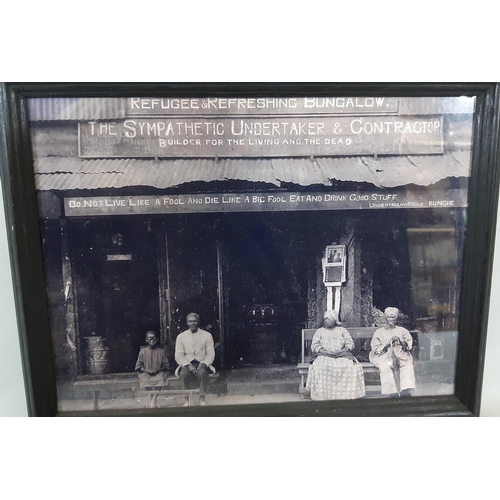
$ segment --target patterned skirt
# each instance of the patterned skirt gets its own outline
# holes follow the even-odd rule
[[[344,358],[332,358],[324,356],[319,356],[309,368],[306,387],[311,393],[311,399],[320,401],[323,400],[356,399],[365,396],[365,387],[363,370],[359,362]]]

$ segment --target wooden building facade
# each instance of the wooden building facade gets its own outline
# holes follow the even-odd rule
[[[433,151],[418,155],[419,132],[406,140],[408,144],[392,154],[361,154],[304,155],[302,149],[292,157],[273,145],[273,157],[248,153],[243,157],[140,156],[133,150],[114,155],[107,149],[97,158],[85,134],[90,122],[109,131],[112,124],[136,117],[126,99],[77,99],[31,100],[30,112],[47,281],[57,371],[64,380],[87,374],[132,372],[147,330],[158,331],[172,361],[175,338],[185,327],[185,316],[192,311],[201,314],[201,327],[211,332],[216,343],[216,365],[219,370],[235,369],[241,366],[298,362],[301,328],[317,328],[328,305],[322,263],[327,245],[342,245],[345,249],[346,278],[340,289],[340,314],[345,326],[371,326],[380,321],[380,311],[389,305],[401,309],[406,326],[434,333],[454,331],[456,324],[471,142],[471,104],[424,99],[400,100],[391,117],[419,116],[423,123],[441,123],[441,140],[432,145]],[[341,120],[353,116],[368,137],[374,126],[359,109],[341,115]],[[445,349],[432,343],[435,356]]]

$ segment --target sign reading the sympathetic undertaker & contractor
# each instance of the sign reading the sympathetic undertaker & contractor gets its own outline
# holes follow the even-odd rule
[[[266,115],[319,114],[396,114],[399,109],[399,98],[375,97],[317,97],[295,98],[275,98],[271,97],[251,98],[128,98],[127,103],[127,114],[144,116],[181,115],[249,115],[253,114]]]
[[[201,117],[173,118],[141,118],[137,117],[113,121],[90,121],[79,123],[79,156],[87,158],[110,157],[259,157],[316,156],[380,155],[438,154],[443,152],[443,121],[441,116],[386,116],[299,117],[229,117],[205,118]]]

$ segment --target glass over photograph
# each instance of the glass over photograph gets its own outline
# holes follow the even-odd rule
[[[360,399],[401,398],[454,394],[458,319],[475,101],[474,97],[358,97],[134,98],[28,98],[35,181],[38,197],[59,411],[161,408]]]

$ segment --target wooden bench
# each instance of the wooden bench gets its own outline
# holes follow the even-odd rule
[[[152,407],[151,402],[152,400],[150,396],[155,395],[183,395],[188,397],[188,406],[193,406],[193,395],[199,395],[199,388],[195,389],[172,389],[167,385],[161,387],[148,389],[143,389],[143,391],[147,396],[147,407],[150,408]],[[180,371],[182,367],[178,366],[174,373],[174,377],[167,377],[167,384],[171,380],[180,380]],[[214,367],[210,364],[209,369],[213,372],[208,375],[208,379],[213,379],[219,377],[219,375]]]
[[[107,379],[88,379],[84,378],[74,381],[73,386],[88,390],[91,394],[93,401],[93,409],[98,411],[99,398],[100,392],[107,390],[111,391],[116,390],[127,390],[125,389],[135,390],[139,389],[139,382],[137,378],[125,377],[127,378],[118,378],[106,380]]]
[[[355,346],[352,352],[361,365],[366,379],[366,375],[370,373],[374,374],[378,374],[378,370],[369,360],[368,355],[370,350],[369,345],[374,332],[379,327],[363,327],[353,328],[346,328],[353,339]],[[300,378],[299,385],[299,391],[303,399],[308,393],[306,386],[308,373],[312,358],[311,346],[313,337],[317,329],[302,329],[301,354],[301,361],[297,366]]]
[[[147,408],[152,408],[157,407],[152,404],[153,398],[152,400],[151,396],[156,395],[183,395],[188,397],[188,406],[193,406],[193,395],[199,394],[199,389],[193,389],[189,390],[181,389],[169,389],[167,385],[162,387],[147,389],[142,389],[142,392],[147,396],[146,400],[146,404]]]
[[[182,395],[188,396],[188,402],[189,406],[193,406],[193,395],[199,394],[199,389],[186,390],[174,388],[169,388],[168,385],[158,388],[144,389],[140,389],[139,382],[137,374],[130,373],[122,374],[95,376],[83,376],[76,380],[73,384],[76,388],[81,388],[90,392],[93,402],[93,410],[97,412],[99,405],[99,398],[101,391],[128,390],[134,391],[139,390],[146,395],[146,407],[151,408],[151,395],[155,394]],[[180,380],[179,374],[181,366],[178,366],[173,376],[167,376],[167,382]],[[210,366],[212,373],[208,376],[211,380],[220,377],[214,367]]]

